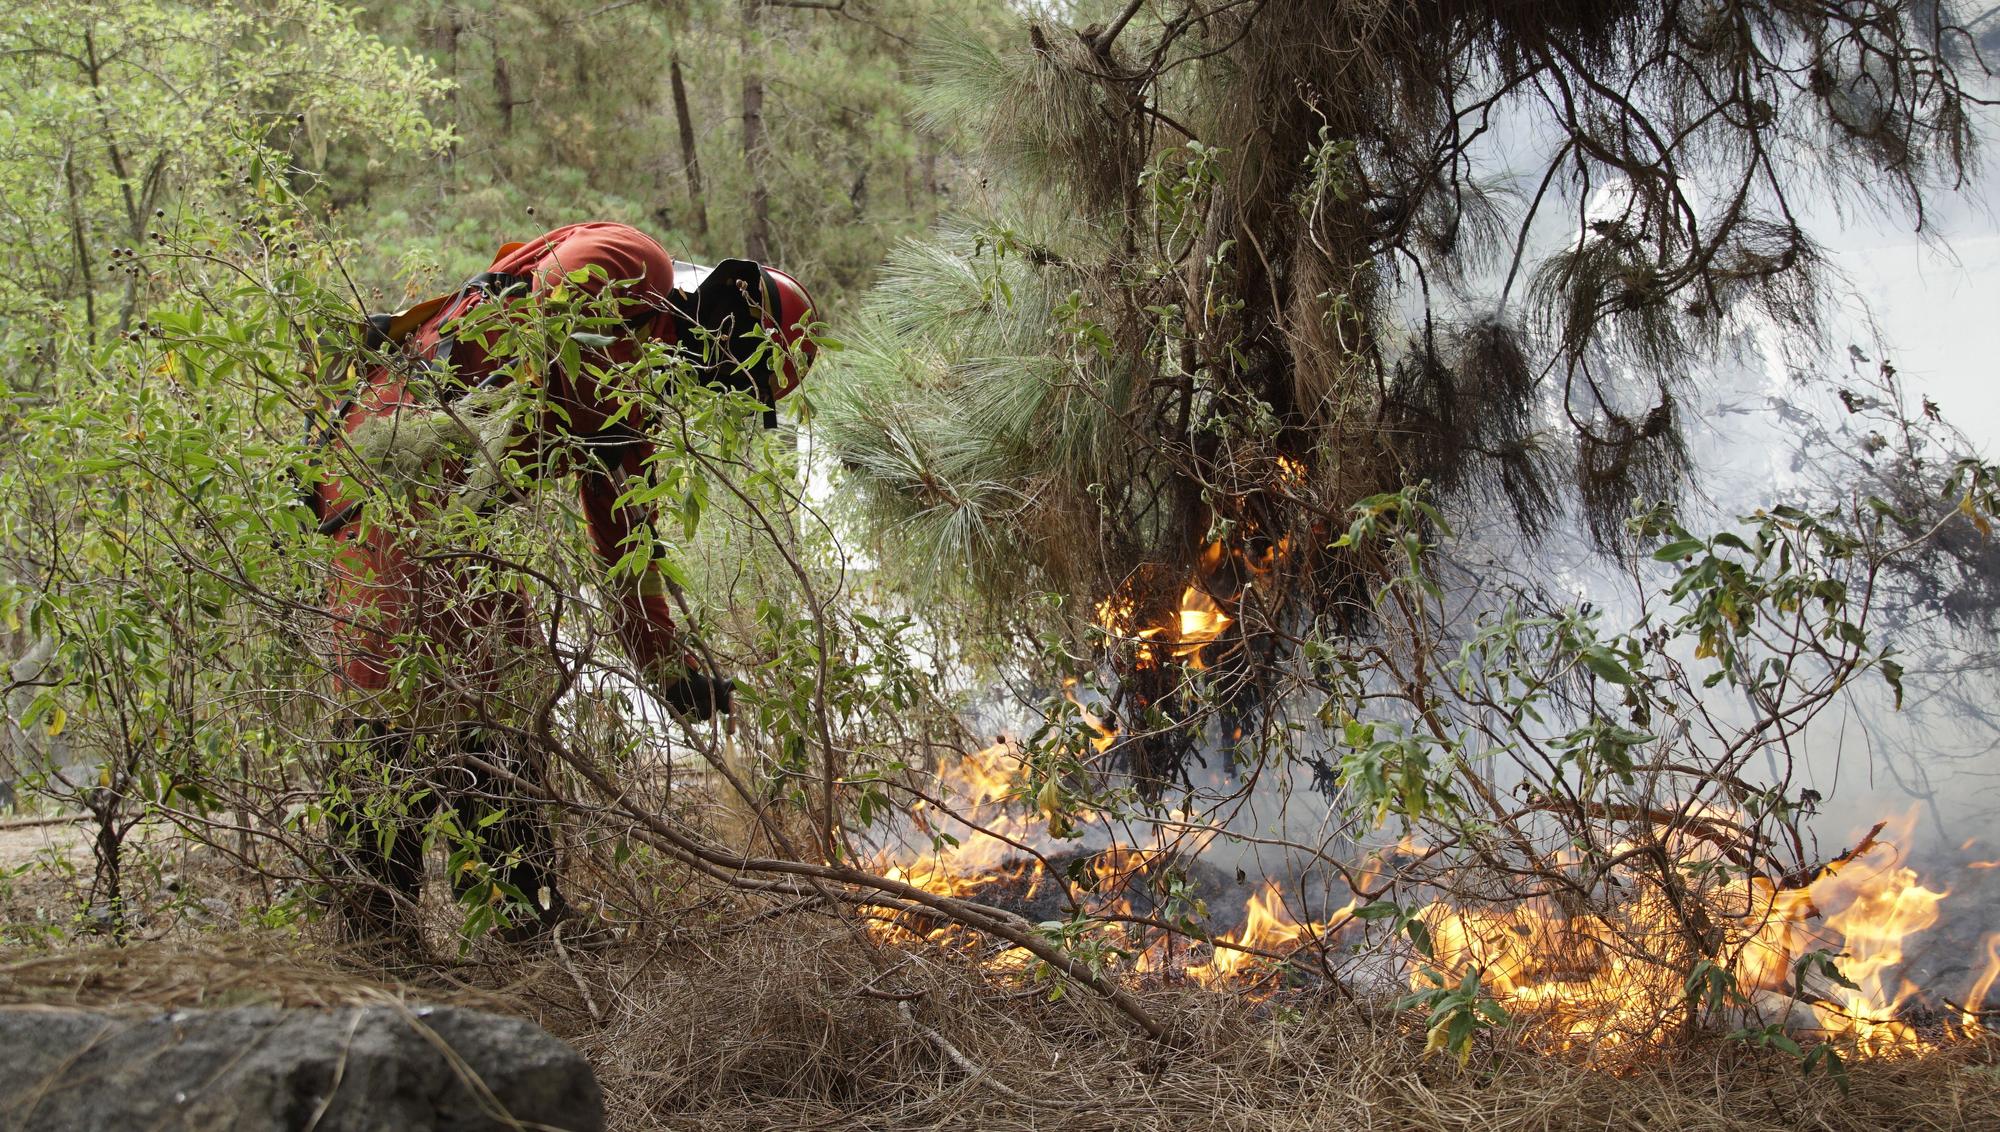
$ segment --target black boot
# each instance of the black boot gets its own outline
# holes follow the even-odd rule
[[[422,938],[416,913],[423,877],[421,817],[410,813],[410,799],[384,796],[408,784],[410,739],[406,732],[387,731],[379,722],[361,725],[356,745],[337,774],[351,795],[332,806],[330,817],[333,851],[328,870],[331,908],[344,939],[353,942],[394,940],[416,941]],[[370,799],[378,799],[373,817],[368,812]]]
[[[570,912],[559,890],[556,848],[549,804],[536,799],[547,779],[530,760],[518,758],[508,744],[488,730],[473,728],[465,732],[460,749],[470,788],[455,793],[453,801],[462,830],[479,831],[496,880],[522,895],[528,907],[516,909],[512,922],[495,934],[505,942],[520,943],[542,938]],[[481,829],[479,823],[489,818],[497,808],[503,815]]]

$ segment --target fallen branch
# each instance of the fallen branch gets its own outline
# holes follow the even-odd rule
[[[551,939],[558,956],[559,962],[578,990],[593,1022],[599,1025],[603,1024],[604,1018],[585,981],[572,964],[567,950],[562,939],[562,930],[565,925],[559,922],[552,931]]]
[[[905,1022],[932,1041],[954,1064],[967,1074],[971,1082],[980,1084],[1014,1101],[1034,1107],[1048,1109],[1059,1109],[1063,1107],[1029,1097],[993,1078],[986,1069],[973,1061],[938,1031],[916,1020],[908,1001],[898,1002],[898,1012]]]
[[[81,822],[90,820],[90,815],[80,814],[54,817],[11,819],[0,821],[0,830],[8,830],[46,827]]]

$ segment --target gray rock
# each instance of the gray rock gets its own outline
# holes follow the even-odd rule
[[[454,1008],[384,1006],[324,1010],[286,1010],[264,1007],[182,1011],[144,1016],[32,1007],[0,1008],[0,1130],[196,1129],[253,1132],[314,1129],[318,1132],[466,1132],[519,1128],[596,1132],[603,1128],[603,1095],[589,1065],[575,1050],[526,1020]]]

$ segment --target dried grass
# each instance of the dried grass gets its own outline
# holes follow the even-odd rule
[[[754,920],[712,915],[647,940],[629,939],[602,950],[477,948],[469,960],[403,966],[390,976],[380,956],[280,943],[264,935],[206,936],[192,943],[89,947],[0,957],[0,1002],[154,1009],[253,1002],[323,1007],[389,999],[450,1002],[528,1015],[575,1044],[598,1068],[614,1129],[1035,1129],[1452,1130],[1653,1129],[1658,1131],[2000,1129],[2000,1042],[1964,1043],[1928,1057],[1851,1066],[1845,1095],[1824,1075],[1804,1079],[1793,1062],[1717,1041],[1612,1073],[1498,1042],[1483,1042],[1467,1067],[1421,1052],[1422,1033],[1377,1006],[1304,990],[1273,1004],[1181,987],[1147,991],[1148,1007],[1177,1022],[1174,1046],[1151,1044],[1103,1004],[1074,992],[1050,1003],[1046,991],[943,955],[870,947],[829,916],[801,911]]]
[[[1043,991],[1013,992],[957,962],[902,955],[883,976],[837,926],[793,921],[704,947],[667,947],[645,968],[618,954],[592,957],[583,979],[617,995],[599,993],[602,1026],[556,1006],[561,982],[543,1020],[582,1047],[599,1068],[620,1128],[852,1128],[1365,1130],[1370,1129],[1771,1129],[2000,1128],[2000,1043],[1964,1046],[1921,1059],[1853,1066],[1845,1096],[1825,1076],[1803,1079],[1793,1061],[1749,1056],[1740,1046],[1712,1044],[1614,1074],[1502,1044],[1483,1046],[1464,1070],[1447,1057],[1423,1057],[1421,1029],[1326,993],[1271,1005],[1194,989],[1161,989],[1147,996],[1156,1016],[1177,1019],[1179,1042],[1171,1049],[1148,1043],[1102,1005],[1073,995],[1051,1004]],[[871,997],[861,988],[923,993],[908,1006]]]
[[[461,1005],[500,1010],[519,1009],[508,997],[465,988],[452,995],[398,981],[385,970],[370,975],[357,970],[363,952],[331,953],[269,934],[205,935],[197,941],[168,943],[86,943],[51,949],[0,950],[0,1005],[35,1005],[130,1013],[190,1008],[259,1005],[302,1008],[324,1008],[374,1004],[392,1000],[449,1001]]]
[[[690,932],[598,951],[480,951],[472,963],[407,968],[400,981],[356,974],[314,952],[273,953],[267,940],[241,939],[203,947],[98,948],[0,964],[0,1000],[168,1007],[252,1000],[316,1006],[395,998],[451,1001],[528,1014],[575,1044],[598,1067],[615,1128],[1102,1129],[1652,1129],[1694,1132],[1729,1129],[2000,1129],[2000,1043],[1969,1043],[1923,1058],[1852,1066],[1846,1095],[1824,1076],[1804,1079],[1792,1063],[1717,1042],[1613,1074],[1495,1042],[1482,1045],[1467,1068],[1421,1053],[1421,1034],[1374,1009],[1325,995],[1261,1004],[1197,990],[1154,990],[1148,1005],[1180,1022],[1176,1047],[1145,1042],[1100,1003],[1007,984],[949,958],[871,950],[824,917],[775,917],[748,930]]]

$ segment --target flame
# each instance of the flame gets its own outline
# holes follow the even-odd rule
[[[1243,927],[1218,937],[1219,941],[1281,955],[1288,955],[1336,931],[1350,919],[1356,903],[1351,900],[1326,921],[1299,923],[1287,911],[1283,895],[1275,881],[1268,881],[1248,899]],[[1187,966],[1186,974],[1206,986],[1218,986],[1241,976],[1259,972],[1269,961],[1252,951],[1216,946],[1209,963]]]
[[[1191,585],[1183,592],[1179,612],[1179,643],[1172,653],[1175,658],[1185,660],[1191,669],[1200,670],[1206,667],[1201,654],[1204,647],[1218,638],[1234,620],[1205,592]]]
[[[1914,986],[1900,974],[1911,940],[1938,924],[1948,892],[1930,886],[1898,856],[1914,825],[1914,810],[1890,834],[1823,868],[1806,883],[1789,885],[1729,868],[1690,873],[1674,894],[1632,883],[1620,903],[1585,914],[1533,899],[1487,908],[1436,898],[1417,915],[1429,940],[1428,955],[1410,957],[1401,973],[1414,988],[1477,971],[1484,990],[1557,1046],[1597,1051],[1652,1048],[1689,1017],[1688,973],[1705,960],[1732,974],[1753,1018],[1782,1003],[1779,1019],[1797,1028],[1808,1014],[1817,1036],[1865,1058],[1930,1050],[1948,1031],[1918,1028]],[[888,852],[880,862],[883,874],[939,894],[975,898],[1002,886],[1012,902],[1060,893],[1104,921],[1103,931],[1131,973],[1186,978],[1206,986],[1272,994],[1272,964],[1355,926],[1358,896],[1323,920],[1303,920],[1290,913],[1278,882],[1267,879],[1246,901],[1241,928],[1220,936],[1203,962],[1189,962],[1168,937],[1133,918],[1128,889],[1164,861],[1160,850],[1115,844],[1057,878],[1019,848],[1074,853],[1073,844],[1053,837],[1029,796],[1030,768],[1021,747],[1005,738],[938,770],[934,794],[952,814],[926,802],[912,813],[934,844],[926,852]],[[902,915],[883,924],[965,951],[997,973],[1021,972],[1034,964],[1025,951],[993,951],[974,936],[920,915]],[[1964,1033],[1992,1033],[1984,1005],[2000,986],[2000,931],[1984,938],[1985,965],[1951,1016]],[[1364,855],[1354,881],[1360,890],[1380,893],[1399,862],[1427,859],[1437,851],[1407,836]],[[1667,846],[1676,858],[1691,862],[1720,856],[1715,845],[1702,840]],[[1704,816],[1719,829],[1737,828],[1741,816],[1718,810]],[[1116,735],[1065,690],[1103,741]],[[1838,979],[1807,959],[1817,952],[1838,966]],[[934,835],[951,831],[955,844]]]
[[[1121,591],[1108,596],[1099,601],[1095,608],[1097,624],[1113,636],[1131,636],[1130,624],[1135,613],[1135,605],[1131,597]],[[1066,683],[1074,683],[1073,679]]]
[[[1667,898],[1657,892],[1630,897],[1603,915],[1565,916],[1543,902],[1529,901],[1492,909],[1469,909],[1436,902],[1421,914],[1434,948],[1430,964],[1416,964],[1412,987],[1428,986],[1425,965],[1455,979],[1476,968],[1486,989],[1506,1006],[1548,1025],[1563,1047],[1584,1044],[1600,1049],[1638,1040],[1654,1041],[1685,1007],[1687,992],[1678,975],[1705,957],[1726,967],[1745,993],[1764,992],[1781,1000],[1801,990],[1820,1034],[1866,1056],[1914,1053],[1932,1046],[1904,1016],[1917,989],[1898,976],[1908,939],[1936,925],[1947,892],[1926,887],[1913,869],[1896,863],[1895,841],[1907,840],[1915,815],[1913,810],[1890,836],[1850,859],[1827,865],[1803,888],[1780,888],[1764,877],[1732,878],[1701,898],[1708,918],[1709,951],[1691,952],[1687,925]],[[1839,985],[1810,964],[1803,980],[1793,966],[1813,951],[1825,951],[1851,986]],[[2000,958],[1996,958],[1971,999],[1976,1004],[2000,977]],[[1683,858],[1714,856],[1713,848],[1688,847]],[[1977,1005],[1967,1005],[1966,1025],[1974,1025]]]
[[[1606,1049],[1653,1036],[1682,999],[1682,987],[1671,966],[1653,961],[1665,909],[1641,900],[1613,920],[1594,915],[1563,917],[1537,902],[1489,910],[1470,910],[1434,902],[1419,917],[1429,930],[1431,959],[1413,965],[1412,990],[1434,985],[1427,972],[1441,971],[1454,980],[1471,968],[1479,971],[1483,988],[1511,1010],[1546,1024],[1559,1046]]]
[[[1276,540],[1263,543],[1260,549],[1254,552],[1246,551],[1243,561],[1257,583],[1268,583],[1274,579],[1276,569],[1292,556],[1292,536],[1286,533]]]
[[[1012,738],[1002,737],[992,745],[940,767],[927,793],[937,801],[919,799],[907,808],[915,827],[903,845],[883,850],[874,863],[879,874],[941,896],[978,899],[990,889],[1005,888],[1009,899],[1031,902],[1062,883],[1022,847],[1045,853],[1067,847],[1049,831],[1049,809],[1030,795],[1030,769],[1025,753]],[[970,952],[983,946],[978,937],[922,912],[890,916],[870,926],[880,939],[902,932]],[[1098,887],[1117,892],[1146,862],[1140,851],[1113,851],[1101,853],[1091,866]],[[1033,964],[1029,953],[1016,949],[980,957],[995,970],[1023,969]],[[1094,745],[1114,740],[1117,733],[1078,703],[1083,719],[1100,733]],[[1128,902],[1119,907],[1105,900],[1092,910],[1099,912],[1131,911]],[[909,844],[925,844],[920,852],[909,852]]]
[[[1686,1007],[1686,938],[1665,896],[1635,897],[1603,915],[1563,915],[1546,901],[1531,900],[1485,910],[1435,901],[1417,916],[1428,932],[1431,954],[1410,962],[1408,979],[1413,989],[1434,985],[1428,972],[1441,972],[1451,982],[1476,969],[1484,989],[1515,1013],[1533,1019],[1562,1046],[1604,1050],[1657,1041]],[[1887,863],[1895,850],[1884,843],[1850,862],[1829,867],[1804,888],[1780,889],[1762,877],[1737,882],[1717,899],[1719,952],[1745,991],[1788,991],[1797,958],[1819,947],[1835,953],[1841,974],[1856,986],[1807,989],[1825,997],[1808,1002],[1821,1036],[1845,1043],[1863,1056],[1905,1055],[1931,1046],[1901,1014],[1916,990],[1894,975],[1903,960],[1906,940],[1936,924],[1945,893],[1925,887],[1912,869]],[[1267,883],[1248,903],[1244,928],[1221,939],[1266,952],[1288,954],[1344,926],[1353,917],[1353,901],[1325,923],[1301,924],[1287,914],[1277,886]],[[1219,948],[1208,963],[1187,968],[1188,976],[1210,986],[1240,981],[1265,969],[1265,959],[1250,952]],[[1963,1011],[1967,1030],[1980,1026],[1977,1010],[2000,977],[2000,932],[1988,939],[1989,960]],[[1422,852],[1407,839],[1373,857]],[[1835,909],[1817,928],[1809,924],[1822,907]]]
[[[1964,1028],[1972,1033],[1988,1029],[1982,1017],[1988,999],[2000,977],[2000,930],[1988,935],[1985,941],[1987,967],[1974,983],[1967,995],[1961,1017]]]
[[[1235,621],[1216,598],[1194,583],[1185,586],[1177,609],[1169,622],[1135,627],[1137,612],[1135,599],[1123,589],[1097,603],[1097,623],[1111,636],[1134,644],[1134,663],[1141,668],[1153,667],[1160,659],[1163,645],[1165,654],[1197,671],[1207,667],[1202,652]]]
[[[1140,586],[1145,575],[1137,572],[1095,605],[1096,623],[1111,637],[1131,646],[1134,667],[1151,668],[1170,658],[1197,672],[1209,667],[1205,649],[1216,641],[1237,621],[1235,610],[1247,591],[1272,580],[1278,567],[1292,555],[1292,541],[1289,534],[1272,539],[1257,534],[1254,526],[1237,529],[1229,539],[1209,541],[1197,555],[1193,577],[1184,584],[1176,609],[1157,623],[1140,624]],[[1219,580],[1228,576],[1223,568],[1233,558],[1250,579],[1227,593],[1216,590]],[[1280,468],[1293,468],[1303,476],[1303,465],[1280,456]]]
[[[1268,530],[1253,511],[1233,506],[1213,512],[1211,518],[1225,533],[1206,542],[1196,554],[1175,612],[1156,623],[1140,624],[1142,604],[1149,621],[1163,602],[1165,579],[1152,567],[1139,568],[1095,604],[1096,622],[1109,636],[1130,646],[1133,668],[1148,669],[1172,659],[1197,672],[1209,666],[1205,652],[1236,620],[1246,594],[1253,590],[1272,590],[1280,567],[1294,557],[1292,533]],[[1311,471],[1303,458],[1278,453],[1271,458],[1273,473],[1266,488],[1304,489]]]
[[[1002,877],[1001,867],[1020,856],[1012,842],[1031,843],[1041,837],[1040,824],[1032,816],[1008,805],[1021,794],[1016,785],[1025,772],[1025,757],[1013,739],[1002,737],[992,745],[938,768],[935,782],[926,792],[959,818],[943,812],[935,802],[919,799],[909,809],[921,832],[933,838],[948,834],[957,844],[940,840],[937,847],[912,859],[879,861],[883,874],[942,895],[965,895]],[[967,821],[992,832],[983,834],[972,828]]]
[[[1076,678],[1066,678],[1064,682],[1064,698],[1077,708],[1080,718],[1094,734],[1090,741],[1092,748],[1099,754],[1105,753],[1117,742],[1119,735],[1118,729],[1090,710],[1075,694]]]
[[[1826,917],[1825,926],[1842,940],[1845,953],[1839,963],[1842,973],[1857,986],[1837,988],[1834,1003],[1812,1005],[1822,1027],[1832,1034],[1851,1037],[1860,1051],[1874,1055],[1928,1048],[1908,1023],[1897,1019],[1898,1010],[1917,990],[1906,981],[1890,977],[1902,964],[1905,939],[1936,924],[1945,892],[1924,888],[1913,869],[1898,866],[1885,869],[1859,883],[1845,908]],[[1847,876],[1868,858],[1842,866],[1829,866],[1812,886],[1816,898],[1830,896],[1837,889],[1848,887]]]

